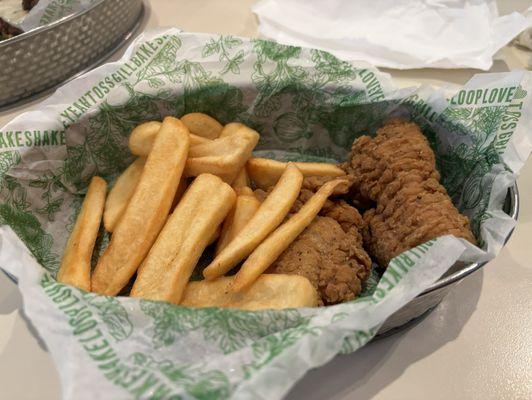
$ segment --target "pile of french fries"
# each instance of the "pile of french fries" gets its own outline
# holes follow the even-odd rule
[[[332,164],[292,162],[288,163],[252,157],[252,153],[259,140],[259,133],[243,124],[234,122],[224,126],[207,114],[191,113],[180,118],[166,117],[162,122],[150,121],[137,126],[129,137],[129,149],[138,157],[116,180],[108,194],[105,180],[96,176],[92,178],[73,230],[66,246],[57,279],[61,282],[104,295],[115,296],[136,276],[129,296],[170,302],[192,307],[230,307],[253,310],[273,308],[312,307],[318,304],[317,292],[307,278],[301,276],[264,273],[311,222],[337,187],[346,183],[343,170]],[[300,193],[304,176],[328,176],[337,178],[325,183],[295,214],[288,214]],[[102,220],[105,230],[112,234],[109,244],[91,272],[91,258]],[[203,271],[204,280],[188,282],[204,250],[216,241],[214,258]],[[255,195],[252,187],[271,189],[262,203]],[[224,276],[240,264],[235,275]]]

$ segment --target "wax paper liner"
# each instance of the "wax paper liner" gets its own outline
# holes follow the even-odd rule
[[[502,210],[503,199],[531,149],[530,72],[478,75],[450,99],[431,87],[394,90],[388,76],[367,65],[342,62],[326,52],[228,36],[180,33],[177,29],[142,34],[119,62],[105,65],[63,86],[37,109],[17,117],[0,131],[0,266],[18,279],[26,313],[48,346],[60,374],[64,398],[160,399],[281,398],[308,369],[324,364],[340,352],[353,352],[371,339],[385,319],[429,286],[457,261],[485,261],[495,256],[515,223]],[[354,138],[362,134],[373,134],[388,116],[407,116],[421,125],[435,151],[442,179],[457,207],[470,217],[480,248],[450,236],[434,239],[394,258],[383,275],[365,285],[364,295],[355,301],[325,308],[254,312],[223,309],[191,309],[164,303],[121,297],[104,297],[56,283],[54,279],[66,241],[90,178],[96,173],[111,182],[133,159],[127,148],[128,133],[140,122],[195,111],[206,112],[224,123],[242,121],[262,133],[256,155],[287,159],[343,161]],[[102,232],[95,253],[103,251],[109,238]]]

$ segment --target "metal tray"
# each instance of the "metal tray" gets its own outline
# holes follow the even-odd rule
[[[454,265],[446,274],[427,289],[403,307],[390,316],[381,327],[376,337],[389,335],[408,326],[417,319],[425,316],[436,307],[449,292],[454,287],[464,278],[484,266],[487,262],[482,263],[462,264]],[[514,184],[508,191],[503,209],[511,218],[517,220],[519,209],[519,194],[517,184]],[[506,238],[505,243],[508,241],[513,231]]]
[[[2,63],[0,70],[0,107],[5,107],[54,87],[91,69],[115,51],[133,34],[140,25],[144,11],[143,0],[102,0],[84,12],[65,17],[48,25],[43,26],[4,41],[0,42],[0,56]]]

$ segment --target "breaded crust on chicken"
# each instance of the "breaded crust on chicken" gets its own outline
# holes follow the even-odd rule
[[[318,216],[313,221],[283,253],[269,269],[269,273],[295,274],[307,277],[316,288],[320,297],[320,305],[328,305],[356,299],[362,289],[362,283],[368,278],[371,265],[371,259],[363,248],[362,231],[364,222],[359,212],[344,201],[332,199],[327,201]],[[300,195],[290,213],[295,213],[313,194],[325,180],[321,178],[306,178]]]
[[[375,138],[364,136],[357,139],[353,144],[349,161],[344,166],[347,173],[353,177],[354,184],[363,196],[375,202],[376,208],[368,210],[364,215],[366,226],[364,233],[364,240],[366,247],[382,267],[387,266],[389,261],[397,255],[428,240],[448,233],[475,243],[475,239],[470,229],[468,218],[460,214],[452,202],[445,189],[439,182],[440,176],[436,168],[434,154],[428,142],[417,124],[394,119],[378,130]]]

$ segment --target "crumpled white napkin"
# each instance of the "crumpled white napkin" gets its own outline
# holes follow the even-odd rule
[[[516,12],[499,17],[495,0],[280,0],[262,0],[251,9],[259,17],[259,31],[265,37],[287,44],[318,48],[329,51],[338,57],[348,61],[363,60],[378,66],[401,69],[420,68],[475,68],[487,70],[491,67],[494,54],[521,32],[532,25],[532,19]]]

